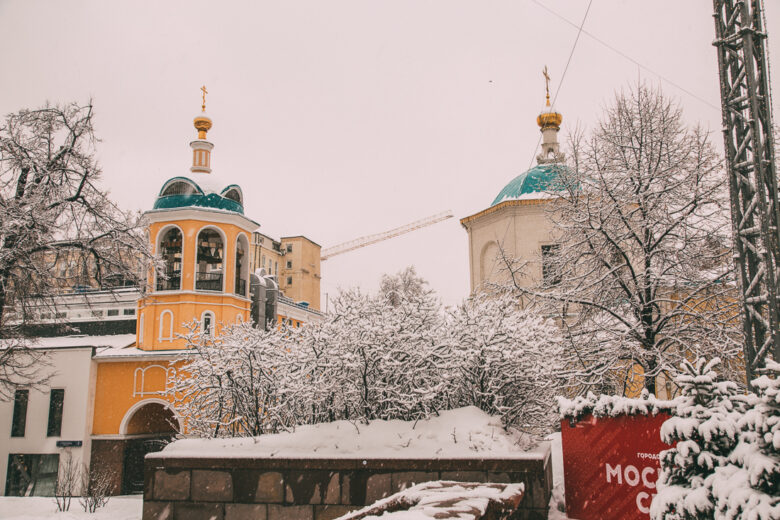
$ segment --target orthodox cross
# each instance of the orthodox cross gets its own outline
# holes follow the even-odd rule
[[[545,64],[545,67],[543,71],[543,75],[545,79],[546,87],[546,92],[547,104],[549,107],[549,87],[550,77],[548,74],[547,66]]]
[[[207,92],[205,85],[200,88],[200,89],[202,92],[202,111],[205,112],[205,106],[206,102],[205,99]]]

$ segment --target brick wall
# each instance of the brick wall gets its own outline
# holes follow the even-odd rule
[[[436,480],[452,480],[466,482],[525,483],[525,496],[516,520],[546,519],[552,484],[552,471],[549,445],[525,459],[288,459],[212,458],[178,458],[165,456],[165,452],[148,456],[145,461],[145,474],[143,520],[211,519],[216,520],[331,520],[421,482]]]

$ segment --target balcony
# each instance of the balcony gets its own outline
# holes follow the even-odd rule
[[[222,273],[214,272],[209,272],[203,273],[199,272],[196,277],[195,286],[195,290],[214,291],[221,292],[223,287],[223,277]]]
[[[173,273],[169,273],[164,277],[158,277],[157,281],[156,290],[159,291],[180,290],[181,286],[181,276],[179,272],[175,272]]]

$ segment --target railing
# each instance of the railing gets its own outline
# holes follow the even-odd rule
[[[246,280],[238,278],[236,278],[235,283],[235,291],[234,289],[235,294],[242,296],[246,296]]]
[[[181,277],[180,273],[171,273],[166,278],[158,277],[157,283],[156,290],[160,291],[175,290],[179,290],[181,287]]]
[[[223,277],[222,273],[202,273],[198,272],[196,277],[195,288],[196,290],[217,291],[222,291],[223,283]]]

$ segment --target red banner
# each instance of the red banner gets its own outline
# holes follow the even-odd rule
[[[656,492],[655,485],[660,469],[659,453],[670,447],[660,440],[660,427],[669,417],[666,413],[653,416],[639,415],[595,418],[588,414],[575,423],[564,419],[561,425],[566,507],[568,517],[579,520],[649,519],[649,509],[652,498]]]

